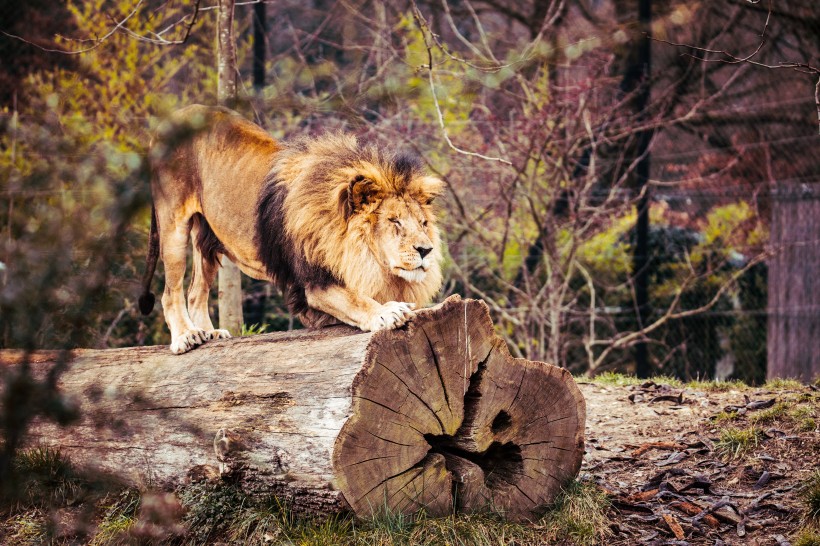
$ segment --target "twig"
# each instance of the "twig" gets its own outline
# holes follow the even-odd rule
[[[451,140],[448,134],[436,92],[433,74],[433,60],[432,49],[427,40],[427,34],[424,29],[430,30],[422,22],[418,8],[414,6],[414,18],[422,31],[428,55],[428,63],[425,67],[428,69],[428,80],[440,127],[442,131],[443,136],[449,147],[458,153],[491,161],[495,161],[509,165],[513,165],[510,161],[503,158],[488,156],[475,152],[467,151],[456,146]]]
[[[132,17],[137,13],[144,0],[139,0],[133,10],[123,19],[119,22],[106,34],[101,38],[99,38],[93,46],[80,50],[67,51],[65,50],[48,48],[41,46],[19,36],[2,31],[3,34],[11,38],[19,40],[35,47],[43,51],[53,53],[59,53],[69,55],[75,55],[85,53],[93,50],[97,48],[118,30]]]

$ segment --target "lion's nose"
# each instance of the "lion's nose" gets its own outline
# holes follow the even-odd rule
[[[431,247],[421,246],[417,246],[415,247],[414,247],[417,251],[422,259],[423,259],[431,252],[433,248]]]

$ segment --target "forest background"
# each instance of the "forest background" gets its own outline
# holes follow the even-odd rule
[[[448,188],[438,212],[446,246],[444,297],[452,293],[485,299],[513,355],[564,365],[574,373],[634,372],[636,345],[644,349],[651,374],[759,382],[765,379],[772,320],[790,320],[807,330],[789,346],[809,344],[819,316],[811,272],[820,267],[817,219],[804,211],[820,203],[818,153],[820,11],[812,0],[781,2],[722,0],[655,2],[589,0],[360,2],[346,0],[236,4],[238,110],[281,139],[340,129],[364,139],[416,152]],[[217,103],[216,7],[204,2],[133,0],[71,2],[36,0],[0,3],[0,103],[0,348],[118,347],[169,342],[161,311],[142,318],[135,307],[147,246],[151,201],[145,157],[151,134],[171,111],[190,103]],[[298,328],[271,285],[243,278],[245,332]],[[647,252],[637,253],[636,221],[643,206],[649,222]],[[772,305],[772,292],[794,289],[792,306]],[[793,260],[773,282],[770,267],[779,255]],[[642,26],[639,6],[651,5],[651,24]],[[643,304],[637,276],[649,281]],[[648,43],[651,65],[640,57]]]

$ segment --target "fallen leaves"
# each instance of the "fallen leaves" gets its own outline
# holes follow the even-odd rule
[[[784,544],[783,538],[791,535],[801,516],[799,500],[794,489],[804,473],[815,466],[810,453],[820,453],[818,438],[798,429],[781,414],[781,406],[794,413],[794,401],[779,392],[695,392],[683,387],[672,387],[650,381],[637,386],[620,387],[620,395],[613,387],[593,420],[600,428],[587,435],[589,449],[584,469],[607,493],[611,501],[614,537],[608,542],[613,545],[648,544],[702,544],[707,545]],[[731,425],[740,427],[765,423],[751,448],[733,459],[721,455],[721,422],[712,418],[722,410],[736,415]],[[803,411],[807,415],[817,417],[816,395],[807,388],[800,401],[816,409]]]

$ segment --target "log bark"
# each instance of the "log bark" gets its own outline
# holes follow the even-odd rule
[[[31,443],[57,446],[78,464],[112,472],[139,486],[171,488],[191,479],[230,477],[254,493],[277,494],[299,511],[330,513],[351,509],[360,516],[386,510],[410,513],[423,509],[432,514],[491,511],[519,520],[536,517],[554,498],[564,484],[578,474],[583,452],[585,403],[569,372],[558,367],[510,357],[504,342],[494,334],[487,308],[482,302],[451,297],[438,307],[422,311],[403,329],[369,333],[341,327],[214,341],[183,355],[172,355],[163,347],[76,351],[69,370],[60,378],[61,390],[82,405],[82,422],[64,430],[50,423],[38,423],[31,432]],[[30,358],[33,369],[45,374],[54,355],[36,354]],[[9,352],[0,352],[0,361],[9,366],[17,358]]]

